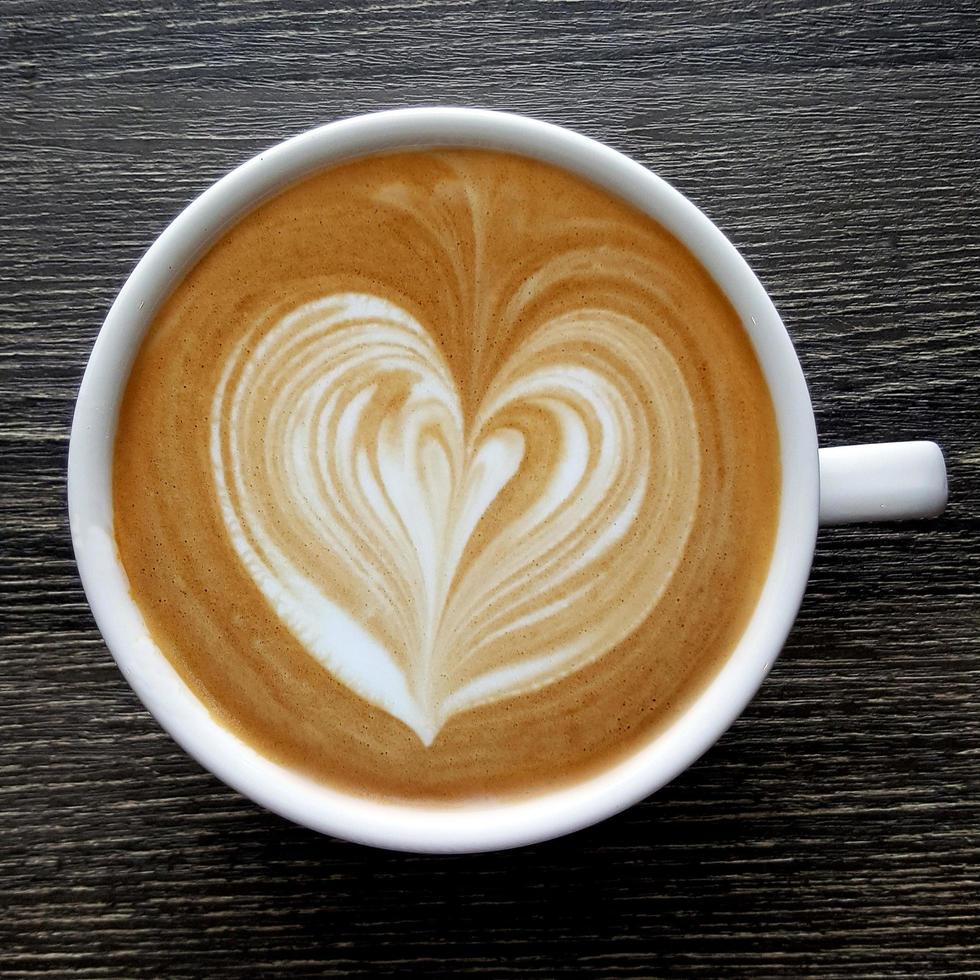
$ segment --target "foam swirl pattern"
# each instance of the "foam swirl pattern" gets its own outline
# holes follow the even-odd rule
[[[514,350],[490,385],[472,421],[467,422],[450,368],[426,330],[394,304],[365,294],[342,294],[312,302],[243,338],[230,357],[213,401],[211,448],[223,516],[236,550],[268,600],[312,655],[353,691],[405,722],[429,745],[447,719],[457,712],[546,685],[600,656],[639,627],[661,597],[683,554],[700,492],[698,433],[683,377],[665,346],[642,325],[606,309],[575,310],[546,323]]]
[[[656,222],[592,185],[542,162],[481,150],[427,150],[360,159],[314,175],[260,206],[221,236],[157,311],[126,388],[113,452],[115,543],[153,640],[217,720],[269,757],[346,791],[405,800],[465,800],[532,793],[589,775],[649,741],[718,670],[741,634],[769,568],[779,500],[779,445],[771,402],[749,340],[729,302],[693,256]]]

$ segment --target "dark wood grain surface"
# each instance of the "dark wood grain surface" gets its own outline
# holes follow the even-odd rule
[[[414,974],[512,976],[980,976],[980,695],[980,426],[978,420],[980,357],[980,23],[976,3],[492,2],[449,0],[308,3],[0,0],[0,523],[3,595],[0,659],[0,969],[10,976],[144,977]],[[948,452],[952,502],[944,518],[926,523],[823,531],[808,595],[784,655],[748,712],[710,753],[660,794],[608,823],[557,842],[499,855],[439,859],[378,852],[315,835],[263,812],[199,769],[160,731],[121,678],[94,627],[73,567],[63,488],[72,404],[90,347],[111,300],[140,254],[178,210],[221,174],[265,146],[320,122],[371,109],[421,103],[457,103],[514,109],[581,129],[651,166],[697,202],[742,249],[781,309],[808,375],[824,443],[934,437]]]

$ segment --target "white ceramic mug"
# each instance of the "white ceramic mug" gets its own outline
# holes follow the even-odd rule
[[[810,571],[818,523],[934,516],[946,505],[946,478],[942,454],[936,444],[923,442],[818,450],[813,411],[801,368],[786,330],[763,287],[733,246],[703,213],[659,177],[612,149],[573,132],[529,118],[474,109],[420,108],[365,115],[316,128],[263,152],[214,184],[179,215],[145,254],[115,300],[95,344],[78,397],[70,443],[68,485],[71,530],[80,575],[99,628],[126,679],[159,722],[185,750],[225,782],[267,808],[308,827],[354,841],[409,851],[464,852],[506,848],[555,837],[600,821],[653,793],[692,763],[721,736],[749,702],[778,655],[796,615]],[[222,231],[257,204],[308,173],[341,160],[384,151],[423,146],[488,147],[539,158],[583,176],[655,217],[690,248],[729,297],[750,335],[773,397],[781,441],[782,489],[779,526],[770,571],[753,615],[735,650],[707,688],[668,729],[624,761],[587,780],[519,802],[494,802],[446,807],[396,804],[356,797],[312,781],[261,756],[213,720],[152,641],[131,595],[114,543],[111,486],[112,450],[119,406],[133,360],[158,304]]]

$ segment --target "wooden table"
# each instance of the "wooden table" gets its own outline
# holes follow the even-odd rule
[[[975,2],[859,3],[503,2],[448,0],[305,3],[1,0],[0,8],[0,516],[3,594],[0,675],[0,970],[10,977],[157,977],[419,973],[512,976],[874,977],[980,975],[978,733],[980,514],[978,379],[980,344],[980,25]],[[757,700],[715,749],[657,796],[603,825],[554,843],[489,857],[433,858],[377,852],[315,835],[260,810],[192,763],[156,726],[122,679],[95,629],[76,576],[66,520],[65,465],[73,398],[101,319],[135,261],[173,215],[216,178],[263,147],[322,121],[377,108],[423,103],[457,103],[514,109],[570,126],[609,143],[658,171],[701,206],[741,248],[779,306],[805,365],[824,443],[934,437],[948,452],[952,503],[941,520],[822,532],[808,596],[785,652]]]

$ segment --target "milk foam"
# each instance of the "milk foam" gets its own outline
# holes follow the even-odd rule
[[[694,255],[653,219],[574,175],[539,161],[487,150],[444,148],[353,159],[302,179],[225,230],[156,311],[126,384],[113,451],[113,522],[117,551],[151,639],[216,720],[267,758],[347,793],[416,804],[519,798],[591,778],[649,743],[716,674],[744,632],[769,570],[780,500],[779,438],[767,385],[737,313]]]
[[[572,310],[544,323],[507,357],[469,418],[452,371],[426,327],[388,298],[344,291],[256,321],[227,358],[210,409],[210,459],[223,521],[238,557],[277,614],[317,661],[356,694],[405,723],[429,746],[453,714],[541,688],[598,659],[648,618],[681,562],[698,505],[700,450],[695,414],[682,373],[667,347],[647,328],[620,312],[594,307]],[[596,608],[597,583],[610,574],[623,583],[622,602]]]

